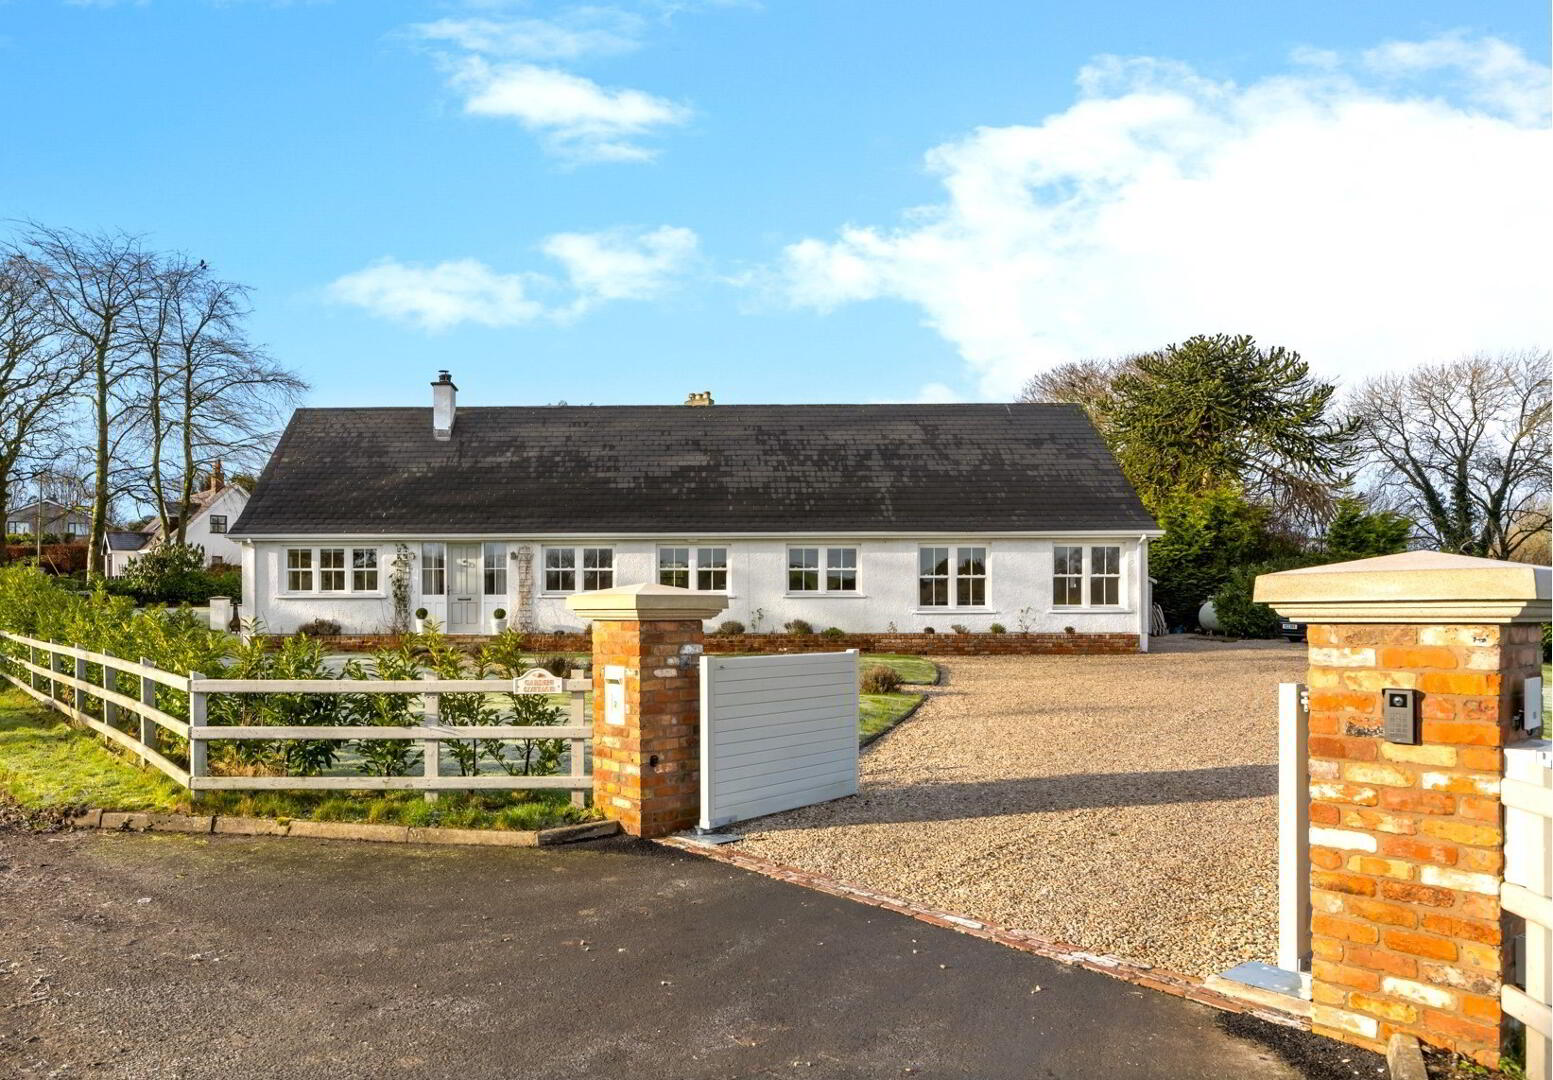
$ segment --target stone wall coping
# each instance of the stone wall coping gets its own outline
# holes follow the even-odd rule
[[[1550,620],[1550,568],[1435,551],[1415,551],[1375,558],[1303,568],[1258,576],[1253,599],[1271,606],[1284,617],[1312,623],[1511,623],[1542,622]]]
[[[645,583],[604,590],[574,594],[566,599],[566,606],[581,617],[594,621],[702,621],[713,618],[725,610],[729,603],[724,596],[654,583]]]

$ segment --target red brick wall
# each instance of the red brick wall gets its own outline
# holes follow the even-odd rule
[[[643,837],[658,837],[696,825],[699,813],[699,648],[703,631],[699,621],[650,621],[646,622],[598,622],[593,625],[594,687],[594,803],[606,816],[619,821],[626,832]],[[614,664],[624,668],[625,725],[609,724],[605,706],[605,670]]]
[[[770,653],[835,651],[854,647],[863,651],[927,655],[1122,654],[1138,651],[1139,640],[1136,634],[936,634],[900,633],[892,634],[852,634],[841,636],[777,634],[712,635],[704,638],[707,653]],[[592,639],[586,634],[539,634],[528,635],[528,646],[535,655],[563,652],[588,652]],[[345,635],[320,638],[329,650],[365,652],[396,640],[386,635]],[[475,647],[491,639],[480,635],[457,639]]]
[[[1380,1050],[1398,1030],[1493,1065],[1497,1062],[1503,1025],[1497,994],[1505,971],[1505,923],[1498,897],[1503,868],[1502,814],[1498,798],[1503,746],[1512,737],[1514,692],[1524,678],[1541,670],[1538,626],[1329,625],[1309,627],[1310,781],[1313,1022],[1316,1031]],[[1420,740],[1417,746],[1384,742],[1380,691],[1391,686],[1420,690]]]

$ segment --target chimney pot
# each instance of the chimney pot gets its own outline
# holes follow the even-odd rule
[[[435,438],[440,441],[450,440],[456,414],[456,394],[457,388],[447,370],[440,370],[437,379],[431,383],[433,390],[433,433]]]
[[[694,406],[701,407],[712,406],[714,402],[711,391],[708,390],[699,392],[691,392],[688,396],[684,404],[687,406]]]

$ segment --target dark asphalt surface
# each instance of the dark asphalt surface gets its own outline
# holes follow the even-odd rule
[[[0,832],[0,1074],[6,1077],[287,1078],[822,1078],[925,1077],[1207,1080],[1376,1077],[1379,1058],[1288,1029],[1238,1017],[859,904],[779,882],[656,845],[621,840],[564,850],[472,849],[184,836]]]

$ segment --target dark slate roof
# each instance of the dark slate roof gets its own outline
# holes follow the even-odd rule
[[[141,549],[152,539],[151,535],[142,532],[124,531],[110,531],[105,534],[108,548],[113,551],[136,551]]]
[[[355,534],[619,534],[656,535],[913,531],[969,533],[1152,529],[1156,527],[1082,411],[1076,406],[1037,404],[883,405],[560,406],[459,408],[451,440],[434,440],[430,408],[297,409],[232,533],[252,535]]]

